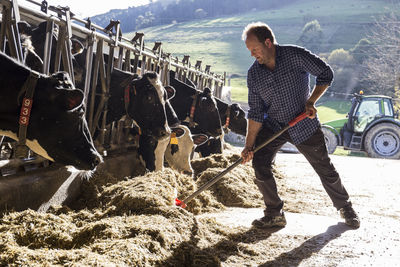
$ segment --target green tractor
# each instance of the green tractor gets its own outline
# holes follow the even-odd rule
[[[345,150],[358,151],[364,151],[371,157],[380,158],[400,159],[400,120],[398,120],[398,111],[395,112],[392,98],[386,96],[378,95],[365,96],[361,94],[355,94],[352,100],[352,105],[350,111],[345,119],[335,120],[324,123],[322,127],[325,137],[326,145],[329,153],[333,153],[338,145],[343,146]]]

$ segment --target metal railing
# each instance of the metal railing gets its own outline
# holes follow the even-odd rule
[[[219,75],[209,71],[212,66],[208,65],[203,69],[199,60],[192,66],[188,54],[181,60],[162,50],[162,42],[155,42],[153,47],[144,46],[144,33],[137,32],[132,39],[125,38],[122,34],[119,21],[111,20],[108,26],[104,28],[94,24],[89,19],[85,20],[74,15],[68,7],[52,6],[45,1],[39,2],[28,0],[32,4],[36,5],[38,9],[22,5],[18,5],[17,0],[0,0],[2,8],[2,23],[0,37],[0,48],[4,50],[6,39],[9,44],[11,56],[24,63],[17,23],[22,20],[36,26],[41,23],[47,21],[46,32],[46,38],[43,49],[43,73],[48,74],[62,69],[70,74],[72,81],[77,82],[74,76],[74,69],[71,50],[71,39],[76,38],[83,42],[87,52],[85,62],[86,74],[81,82],[86,99],[88,125],[93,135],[96,128],[101,130],[99,140],[102,146],[110,147],[112,141],[110,136],[117,136],[121,134],[113,134],[114,124],[106,128],[105,119],[107,112],[107,102],[111,73],[114,67],[140,75],[149,70],[157,72],[160,76],[163,85],[169,85],[169,77],[168,72],[174,68],[178,79],[184,81],[188,78],[195,83],[198,89],[202,90],[206,87],[210,88],[216,97],[221,97],[222,88],[225,84],[226,74]],[[90,91],[95,92],[98,81],[100,81],[102,90],[100,104],[95,111],[94,104],[94,97],[88,99]],[[55,58],[52,58],[52,41],[55,25],[58,25],[59,32],[55,52]],[[105,65],[105,54],[109,61]],[[116,131],[121,132],[119,123]],[[53,62],[54,68],[49,69]],[[103,120],[99,121],[102,113]]]

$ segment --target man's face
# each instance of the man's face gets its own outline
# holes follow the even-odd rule
[[[253,57],[257,60],[259,64],[266,64],[268,60],[271,55],[270,49],[272,45],[271,41],[268,39],[263,43],[258,40],[256,36],[252,35],[249,35],[246,40],[245,42],[247,47],[250,52],[252,57]]]

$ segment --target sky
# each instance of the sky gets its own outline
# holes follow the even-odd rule
[[[125,9],[132,6],[138,6],[143,5],[149,3],[149,0],[112,0],[110,1],[100,0],[48,0],[47,1],[49,5],[58,6],[66,6],[70,7],[70,10],[79,17],[84,18],[108,12],[111,9]],[[26,5],[35,9],[39,9],[39,7],[24,0],[20,0],[19,3],[23,5]],[[34,0],[40,3],[42,0]]]

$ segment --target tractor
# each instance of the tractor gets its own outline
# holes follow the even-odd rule
[[[325,136],[326,145],[329,153],[333,153],[337,146],[342,146],[346,150],[366,152],[370,157],[379,158],[400,159],[400,120],[398,120],[399,112],[394,110],[393,99],[387,96],[375,95],[366,96],[361,94],[354,94],[350,111],[345,119],[334,120],[327,122],[322,125],[322,130]]]

